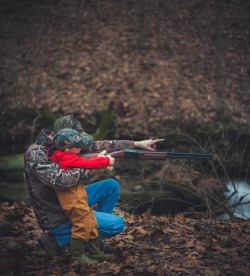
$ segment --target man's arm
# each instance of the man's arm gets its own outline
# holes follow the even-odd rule
[[[112,140],[94,141],[94,142],[90,149],[90,152],[97,152],[102,150],[117,149],[132,149],[136,148],[146,150],[154,150],[156,147],[156,143],[164,141],[164,139],[149,139],[147,140],[138,141],[130,140]]]
[[[94,141],[91,147],[90,148],[90,152],[98,152],[103,150],[114,149],[123,149],[128,148],[133,149],[134,147],[134,141],[132,140],[105,140],[101,141]]]

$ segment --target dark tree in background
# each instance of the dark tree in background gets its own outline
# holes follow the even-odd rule
[[[222,34],[223,14],[223,0],[217,0],[216,2],[215,0],[216,8],[216,91],[218,95],[219,112],[219,116],[222,120],[225,114],[225,110],[226,106],[225,107],[224,90],[224,68],[223,63],[224,65],[223,45]]]

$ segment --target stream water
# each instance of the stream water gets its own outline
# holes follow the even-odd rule
[[[229,199],[228,202],[228,206],[231,206],[237,202],[242,198],[241,203],[242,204],[230,209],[233,211],[234,215],[240,218],[246,219],[250,219],[250,184],[245,181],[233,181],[235,182],[230,182],[226,183],[227,189],[226,195]],[[218,217],[220,217],[224,219],[229,219],[229,217],[227,214],[223,214]]]
[[[248,204],[239,205],[232,210],[235,215],[240,218],[246,219],[250,219],[250,185],[245,181],[238,181],[234,182],[227,182],[227,190],[226,194],[229,199],[228,206],[232,206],[235,203],[242,197],[244,197],[240,203],[244,203],[248,202]],[[29,203],[29,196],[27,192],[26,187],[24,182],[8,182],[0,180],[0,202],[7,201],[12,202],[18,200],[25,201],[23,202]],[[218,217],[225,219],[229,219],[229,216],[226,214],[222,214]]]

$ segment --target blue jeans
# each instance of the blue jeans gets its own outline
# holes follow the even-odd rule
[[[88,206],[98,205],[94,213],[97,221],[98,227],[98,232],[101,237],[111,237],[116,235],[123,231],[124,227],[124,222],[122,218],[116,215],[112,214],[114,208],[119,196],[120,190],[119,183],[115,180],[110,178],[102,181],[87,185],[85,188],[87,192],[88,198]],[[72,223],[68,222],[51,229],[50,233],[54,234],[60,247],[68,246],[70,242],[71,236],[71,231]]]

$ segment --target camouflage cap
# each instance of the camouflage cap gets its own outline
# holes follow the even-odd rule
[[[70,128],[74,129],[78,131],[83,131],[83,129],[81,123],[76,119],[75,119],[73,115],[67,115],[69,116],[64,116],[58,119],[54,122],[54,126],[53,131],[55,134],[60,130],[64,128]]]
[[[59,130],[57,134],[55,135],[53,140],[54,144],[58,149],[63,150],[68,149],[66,148],[76,147],[85,149],[90,147],[93,143],[94,139],[89,135],[85,132],[79,132],[73,129],[69,128],[64,128],[60,130]]]

